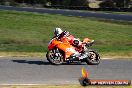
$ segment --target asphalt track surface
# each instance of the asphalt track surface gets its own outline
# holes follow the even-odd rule
[[[93,17],[107,19],[119,20],[126,21],[132,21],[132,15],[120,14],[104,13],[90,12],[84,12],[72,10],[64,10],[50,9],[42,9],[28,8],[21,8],[17,7],[5,6],[0,6],[0,10],[9,10],[22,11],[33,12],[42,13],[55,14],[59,14],[67,16],[71,16],[84,17]]]
[[[35,58],[17,57],[18,58],[14,57],[7,58],[1,57],[0,60],[0,85],[13,84],[51,84],[49,85],[54,84],[79,84],[78,79],[81,75],[81,68],[84,67],[89,73],[89,78],[94,79],[127,79],[132,80],[132,60],[102,60],[100,64],[98,65],[87,65],[86,63],[78,64],[70,64],[72,65],[66,64],[60,65],[58,66],[52,65],[44,58]]]

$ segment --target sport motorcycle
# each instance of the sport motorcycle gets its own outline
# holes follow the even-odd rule
[[[88,38],[84,38],[82,42],[82,43],[84,47],[80,48],[78,48],[75,46],[68,43],[64,43],[56,38],[54,38],[49,42],[48,46],[48,50],[46,55],[47,59],[51,64],[55,65],[59,65],[65,63],[70,63],[68,64],[77,62],[81,63],[85,62],[89,65],[98,65],[100,62],[100,56],[97,51],[93,50],[95,49],[92,49],[88,48],[94,44],[94,41],[89,42],[88,40],[89,40]],[[78,51],[80,55],[83,55],[88,56],[82,59],[80,59],[77,57],[72,57],[73,53],[77,51]]]

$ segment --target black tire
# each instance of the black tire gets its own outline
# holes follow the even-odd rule
[[[53,50],[49,50],[46,55],[48,61],[53,65],[61,65],[63,62],[63,56],[59,57],[53,57],[55,56],[51,57],[51,55],[50,55]],[[57,62],[54,60],[57,58],[59,58]],[[53,52],[53,54],[54,54],[54,53]],[[60,54],[61,54],[61,53],[60,52]]]
[[[82,86],[86,86],[91,85],[90,79],[86,78],[80,78],[79,81]]]
[[[86,58],[86,63],[89,65],[98,65],[100,62],[100,55],[94,50],[90,49],[87,51],[90,55],[89,54],[88,58]],[[94,55],[94,56],[93,57],[93,55]]]

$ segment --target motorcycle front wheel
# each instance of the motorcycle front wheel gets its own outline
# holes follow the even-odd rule
[[[49,50],[46,55],[47,59],[51,64],[55,65],[59,65],[63,63],[63,57],[61,53],[60,54],[59,50],[53,49],[54,50]]]
[[[100,57],[98,53],[94,50],[91,49],[87,51],[89,54],[88,58],[86,58],[86,63],[90,65],[98,65],[100,62]]]

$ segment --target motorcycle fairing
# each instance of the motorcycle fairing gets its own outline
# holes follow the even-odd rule
[[[63,51],[64,51],[65,55],[65,59],[70,57],[72,54],[76,52],[74,47],[71,45],[67,43],[60,43],[62,44],[58,44],[57,47],[58,48]]]
[[[76,52],[75,47],[74,47],[68,43],[64,43],[60,41],[59,41],[56,39],[52,39],[52,40],[48,46],[48,49],[51,50],[55,47],[56,47],[61,50],[65,53],[64,59],[68,58],[69,57],[74,53]]]

